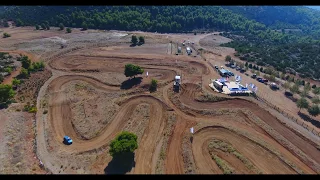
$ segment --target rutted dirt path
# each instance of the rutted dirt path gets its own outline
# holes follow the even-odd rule
[[[316,173],[309,167],[319,166],[320,160],[319,152],[316,148],[314,143],[305,140],[282,124],[268,112],[252,102],[239,99],[235,99],[221,102],[209,103],[199,102],[195,100],[196,95],[201,91],[201,87],[190,83],[197,83],[198,79],[211,76],[213,72],[212,68],[203,61],[196,61],[189,57],[158,55],[154,57],[140,55],[116,54],[94,56],[84,55],[79,52],[50,60],[49,65],[55,73],[78,73],[74,75],[63,75],[55,78],[42,89],[43,94],[46,90],[49,95],[48,127],[52,130],[53,136],[61,152],[75,156],[82,153],[89,153],[106,145],[119,133],[132,114],[135,107],[142,103],[150,104],[150,118],[139,142],[139,147],[136,151],[136,164],[131,173],[140,174],[154,174],[155,165],[160,153],[157,149],[162,142],[163,135],[166,124],[166,111],[172,111],[176,113],[177,120],[168,143],[167,154],[164,165],[165,172],[169,174],[181,174],[185,172],[185,163],[182,155],[184,150],[182,142],[190,127],[190,122],[203,125],[215,124],[221,126],[199,129],[194,136],[192,147],[193,158],[195,162],[197,173],[224,173],[212,158],[207,147],[207,142],[213,138],[221,139],[228,142],[263,172],[268,174],[275,173],[299,173],[276,154],[247,138],[226,128],[227,127],[239,128],[239,131],[247,130],[258,138],[262,137],[290,161],[305,173]],[[123,73],[123,67],[128,62],[140,65],[150,74],[154,74],[162,83],[157,92],[153,94],[145,95],[149,92],[140,92],[119,104],[120,108],[110,123],[95,137],[89,140],[79,139],[71,123],[72,116],[70,106],[71,102],[65,97],[64,86],[71,81],[83,81],[102,91],[109,92],[129,92],[130,90],[120,90],[120,84],[115,85],[101,79],[81,75],[77,72],[84,72],[88,74],[95,72],[104,73],[104,72]],[[258,127],[252,127],[230,120],[225,120],[226,117],[233,117],[223,115],[210,117],[201,115],[196,112],[185,113],[183,109],[177,106],[170,99],[171,83],[175,74],[181,74],[183,78],[182,90],[179,99],[182,106],[196,110],[204,110],[228,108],[233,109],[245,109],[250,111],[278,133],[316,162],[304,163],[295,157],[294,153],[288,151],[278,142]],[[71,146],[66,146],[61,143],[64,135],[70,136],[74,142]],[[46,157],[44,152],[41,157],[46,159],[46,165],[54,161],[54,157]],[[42,136],[46,130],[39,127],[38,136]],[[45,137],[40,137],[39,143],[46,143]],[[41,115],[39,113],[37,120],[42,121]],[[46,167],[57,173],[50,165]],[[37,124],[41,126],[41,121]],[[134,92],[134,88],[130,91]]]

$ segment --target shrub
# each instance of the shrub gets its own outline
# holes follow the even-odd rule
[[[153,92],[157,90],[157,84],[158,86],[157,82],[158,83],[156,79],[152,79],[150,87],[150,92]]]
[[[110,144],[110,148],[109,152],[113,157],[127,153],[133,153],[138,147],[137,141],[137,137],[135,134],[125,131],[117,135],[117,137],[113,140],[112,140]]]

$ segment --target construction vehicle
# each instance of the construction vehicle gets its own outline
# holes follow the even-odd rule
[[[181,76],[177,76],[179,75],[175,76],[174,83],[173,84],[173,88],[175,92],[179,92],[181,83]]]

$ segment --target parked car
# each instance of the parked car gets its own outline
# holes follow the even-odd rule
[[[244,74],[247,76],[249,76],[249,74],[247,73]]]
[[[243,73],[247,71],[244,69],[240,69],[240,73]]]
[[[254,74],[250,77],[253,78],[255,79],[257,75],[255,74]]]
[[[237,72],[238,71],[241,69],[238,65],[236,68]]]
[[[291,97],[289,96],[293,96],[293,94],[291,92],[285,91],[285,95]]]
[[[214,68],[218,70],[219,68],[217,65],[213,66],[216,67]]]

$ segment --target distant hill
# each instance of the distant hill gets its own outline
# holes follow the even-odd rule
[[[209,30],[214,31],[225,31],[224,35],[233,39],[234,41],[225,45],[234,48],[239,52],[236,54],[246,61],[259,63],[259,65],[270,65],[274,67],[279,71],[285,72],[287,67],[293,69],[302,76],[320,79],[320,56],[318,56],[320,47],[320,11],[303,6],[7,6],[0,6],[0,19],[5,20],[13,20],[17,26],[29,26],[42,25],[42,27],[53,26],[59,26],[60,23],[67,27],[100,29],[133,30],[149,31],[154,32],[167,33],[199,31]],[[240,39],[233,35],[242,35]]]
[[[317,10],[320,10],[320,6],[306,6],[306,7]]]

